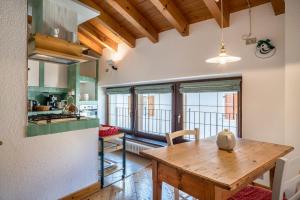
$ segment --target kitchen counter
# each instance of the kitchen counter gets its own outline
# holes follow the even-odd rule
[[[27,136],[29,137],[42,135],[53,134],[63,132],[86,129],[99,127],[99,119],[97,118],[82,118],[84,119],[76,120],[77,119],[69,120],[62,120],[62,119],[54,121],[50,123],[39,123],[39,124],[32,122],[28,122],[27,131]]]
[[[64,109],[54,109],[56,110],[42,111],[28,111],[28,116],[36,115],[41,114],[58,114],[62,113],[62,110]]]

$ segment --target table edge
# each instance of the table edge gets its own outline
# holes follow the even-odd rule
[[[186,169],[176,166],[161,159],[159,159],[153,156],[142,151],[143,152],[140,152],[141,155],[152,160],[154,160],[161,163],[171,167],[175,168],[184,172],[198,177],[209,181],[213,181],[215,185],[224,189],[232,191],[238,187],[234,187],[237,183],[238,181],[235,182],[231,184],[226,184],[216,181],[214,181],[208,178],[203,176],[199,176],[199,174],[196,174],[192,172],[186,170]],[[289,148],[278,156],[275,159],[268,162],[258,167],[262,167],[266,165],[271,162],[276,162],[277,159],[286,155],[294,150],[295,148],[291,146],[287,145],[281,145],[284,146],[289,147]],[[246,177],[250,174],[249,173],[242,177],[242,178]],[[165,147],[159,147],[162,148],[167,148]]]

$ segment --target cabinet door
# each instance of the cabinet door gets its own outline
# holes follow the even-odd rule
[[[58,64],[52,63],[45,63],[44,68],[44,83],[45,87],[66,88],[67,88],[67,65]]]
[[[28,86],[39,86],[39,62],[37,61],[32,60],[28,60],[28,69],[29,67],[28,74]]]

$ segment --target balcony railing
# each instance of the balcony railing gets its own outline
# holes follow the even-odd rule
[[[210,112],[194,111],[192,109],[184,110],[183,121],[183,129],[188,130],[193,130],[196,128],[200,129],[201,138],[205,138],[217,135],[221,130],[227,129],[237,135],[238,120],[237,114],[229,113]],[[172,111],[164,109],[149,109],[145,108],[139,109],[137,119],[138,131],[141,132],[164,136],[167,133],[172,132]],[[115,113],[110,115],[110,124],[116,126],[126,129],[131,129],[131,118],[129,108],[116,107]],[[194,139],[192,136],[187,139]]]
[[[138,130],[142,132],[159,135],[164,135],[172,131],[172,112],[171,110],[161,109],[147,109],[146,107],[138,110]]]
[[[238,125],[237,114],[231,113],[208,112],[197,111],[193,111],[190,109],[188,109],[184,111],[184,117],[183,121],[184,125],[184,129],[189,130],[194,130],[195,128],[199,128],[200,130],[200,136],[201,138],[205,138],[217,135],[221,130],[227,129],[237,135],[237,129]],[[192,139],[194,138],[190,138],[188,139]]]
[[[110,114],[109,119],[109,124],[115,126],[126,129],[130,129],[131,127],[131,117],[129,108],[121,107],[116,107],[115,110],[115,112]]]

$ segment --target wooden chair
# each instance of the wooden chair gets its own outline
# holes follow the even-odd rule
[[[258,187],[253,186],[249,186],[239,192],[229,199],[230,200],[288,200],[300,200],[300,157],[298,157],[293,159],[289,160],[285,158],[280,158],[276,163],[275,175],[274,178],[272,191]]]
[[[193,135],[197,141],[200,140],[200,132],[198,128],[194,129],[196,130],[182,130],[170,133],[167,133],[166,136],[167,142],[169,146],[175,145],[173,143],[173,139],[175,139],[179,137],[189,136]],[[174,192],[175,200],[179,200],[180,195],[179,190],[180,189],[174,188]],[[183,197],[182,197],[182,198],[186,199]],[[195,198],[192,199],[195,200]]]
[[[175,139],[179,137],[182,137],[192,135],[195,137],[195,140],[200,140],[200,133],[198,128],[194,129],[196,130],[182,130],[170,133],[167,133],[166,136],[167,142],[169,146],[175,145],[173,143],[173,139]]]

